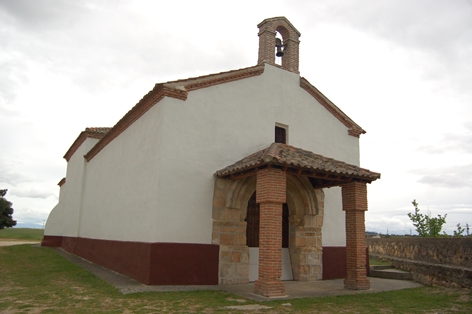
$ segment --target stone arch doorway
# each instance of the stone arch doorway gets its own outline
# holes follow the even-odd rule
[[[255,281],[258,277],[259,253],[259,236],[260,214],[260,207],[256,200],[256,190],[248,201],[246,217],[244,221],[246,222],[246,245],[248,246],[249,254],[249,281]],[[281,280],[293,280],[293,275],[289,249],[289,206],[284,202],[282,210],[282,275]]]
[[[247,242],[248,234],[247,222],[248,210],[248,205],[254,206],[252,198],[256,191],[256,179],[254,175],[237,180],[217,178],[215,185],[213,207],[213,222],[212,243],[220,245],[219,270],[219,282],[223,284],[249,283],[250,273],[250,247]],[[293,279],[299,281],[309,281],[322,279],[322,267],[321,228],[323,223],[324,203],[324,194],[322,189],[315,189],[306,177],[289,174],[287,178],[286,223],[285,227],[288,231],[286,239],[287,254],[291,264]]]
[[[220,258],[220,279],[229,274],[234,273],[234,265],[221,263],[222,258],[230,254],[236,257],[244,251],[246,223],[239,220],[229,223],[236,230],[236,236],[223,236],[225,221],[215,221],[224,215],[233,219],[244,211],[244,207],[236,206],[249,199],[253,192],[249,191],[247,198],[238,197],[245,193],[233,193],[239,190],[248,192],[246,181],[249,177],[258,189],[257,202],[261,205],[260,242],[261,253],[259,278],[255,283],[255,293],[265,296],[280,296],[285,294],[285,285],[280,281],[281,269],[278,265],[281,260],[280,243],[282,203],[290,203],[290,196],[297,205],[290,214],[290,249],[295,280],[313,280],[322,278],[321,228],[323,223],[322,188],[341,186],[342,209],[345,213],[346,257],[346,277],[344,284],[346,289],[369,289],[370,283],[366,276],[365,229],[364,213],[367,209],[367,184],[380,178],[380,174],[345,162],[326,157],[303,149],[280,143],[272,143],[269,147],[254,153],[216,172],[217,182],[215,188],[214,206],[213,243],[220,244]],[[231,240],[233,244],[241,245],[241,252],[233,252],[234,247],[226,246]],[[289,182],[299,188],[291,193]],[[232,180],[233,184],[225,184],[225,180]],[[241,269],[242,276],[248,272]],[[301,197],[292,197],[298,192]],[[225,248],[221,242],[225,238]],[[230,283],[235,281],[228,277]]]

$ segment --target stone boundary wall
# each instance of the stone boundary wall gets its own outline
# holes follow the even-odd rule
[[[367,239],[370,255],[389,261],[396,268],[407,270],[412,272],[413,279],[423,284],[430,284],[454,287],[472,288],[472,238],[407,238],[393,238]]]
[[[405,259],[440,264],[444,264],[472,268],[472,237],[448,238],[428,238],[412,237],[398,238],[390,237],[392,238],[367,239],[369,250],[372,253],[390,256]]]

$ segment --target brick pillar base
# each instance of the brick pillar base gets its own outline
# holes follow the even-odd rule
[[[344,285],[346,289],[359,290],[366,290],[370,289],[370,282],[367,278],[366,269],[366,255],[365,220],[364,215],[367,208],[367,189],[365,183],[358,182],[354,182],[342,186],[342,197],[343,207],[346,217],[345,221],[346,227],[346,277],[344,281]]]
[[[256,190],[256,200],[260,205],[259,256],[259,277],[255,284],[255,293],[266,297],[281,296],[285,296],[285,287],[283,283],[280,279],[282,274],[282,205],[286,199],[286,173],[281,170],[272,168],[267,168],[258,171],[257,175]]]
[[[263,282],[259,280],[258,280],[256,281],[255,282],[255,294],[261,295],[267,297],[285,296],[285,286],[283,282],[279,280],[278,281],[268,282],[269,281]]]

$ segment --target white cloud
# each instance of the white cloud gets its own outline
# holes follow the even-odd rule
[[[461,165],[444,167],[440,167],[433,169],[418,169],[414,172],[420,175],[421,177],[418,182],[430,185],[434,187],[442,187],[460,189],[465,189],[472,190],[472,163],[467,165]]]
[[[469,218],[464,210],[471,202],[470,160],[472,151],[472,88],[472,4],[467,1],[372,1],[356,0],[347,2],[339,0],[321,1],[292,0],[288,1],[241,1],[234,3],[207,0],[170,2],[126,1],[0,0],[0,39],[3,48],[0,52],[0,125],[0,183],[10,190],[20,220],[36,219],[40,223],[57,202],[57,183],[65,174],[65,161],[61,158],[84,127],[114,125],[155,83],[229,70],[254,65],[257,59],[257,24],[267,17],[284,15],[302,32],[300,72],[368,132],[361,137],[361,166],[383,173],[382,178],[369,186],[369,209],[366,226],[385,232],[387,228],[409,232],[407,213],[412,210],[411,202],[414,198],[439,213],[447,212],[453,225]]]
[[[51,197],[54,197],[55,195],[50,189],[46,190],[42,190],[35,188],[30,188],[27,190],[13,190],[13,193],[9,193],[12,195],[19,197],[35,198],[44,199]]]

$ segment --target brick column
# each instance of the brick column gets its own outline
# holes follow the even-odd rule
[[[343,210],[345,211],[346,239],[346,257],[347,261],[346,277],[344,281],[344,285],[346,289],[361,290],[366,290],[370,289],[370,282],[367,278],[366,269],[366,249],[365,226],[365,220],[364,215],[367,210],[367,190],[366,183],[356,182],[342,185],[342,196]]]
[[[275,30],[271,30],[266,27],[260,29],[259,36],[259,43],[258,64],[267,63],[275,66],[275,52],[276,34]]]
[[[255,293],[268,297],[285,295],[285,288],[283,283],[280,279],[282,274],[282,206],[286,199],[286,173],[280,169],[270,168],[266,168],[257,172],[256,193],[256,202],[260,204],[260,220],[259,243],[259,277],[255,284]]]

